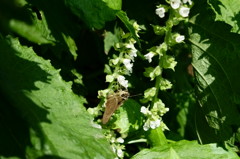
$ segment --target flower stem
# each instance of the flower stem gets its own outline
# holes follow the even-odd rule
[[[168,143],[167,138],[165,136],[161,127],[157,127],[159,128],[149,130],[148,139],[152,147],[164,145]],[[166,23],[166,31],[164,39],[165,44],[166,42],[166,44],[168,48],[169,44],[171,36],[172,26],[173,26],[172,19],[172,11],[170,11],[170,13],[168,21]],[[162,77],[161,75],[160,75],[156,77],[155,85],[156,91],[156,93],[153,100],[151,104],[151,107],[153,107],[154,103],[156,103],[158,100],[158,95],[160,88],[160,81]],[[159,66],[161,66],[161,61],[159,57]],[[164,51],[163,56],[166,56],[166,52],[165,53]]]

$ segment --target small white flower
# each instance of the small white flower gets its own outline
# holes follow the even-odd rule
[[[146,122],[143,127],[144,131],[150,130],[148,129],[150,128],[148,123]]]
[[[153,130],[154,129],[156,128],[156,124],[155,121],[150,121],[150,126]]]
[[[165,111],[168,112],[169,110],[169,108],[165,108]]]
[[[122,156],[123,158],[123,151],[121,149],[117,149],[117,156],[121,158]]]
[[[132,61],[134,61],[134,57],[137,57],[137,51],[139,50],[137,50],[132,42],[131,42],[127,44],[126,43],[126,48],[130,49],[130,50],[129,54],[132,59]]]
[[[150,122],[150,126],[153,130],[154,129],[160,126],[161,121],[158,119],[157,120],[151,121]]]
[[[192,6],[192,1],[190,0],[183,0],[183,2],[184,4],[188,2],[190,6],[191,4]]]
[[[179,43],[180,43],[185,40],[185,36],[183,35],[178,35],[175,39],[176,42]]]
[[[124,139],[120,137],[115,140],[119,143],[124,143]]]
[[[157,127],[159,127],[161,123],[161,121],[159,119],[155,121],[156,128]]]
[[[129,52],[131,59],[132,57],[132,61],[134,61],[134,57],[137,57],[137,52],[138,50],[134,48],[135,49],[131,49],[130,54]]]
[[[127,71],[128,69],[131,74],[132,72],[132,70],[133,64],[132,64],[130,59],[125,59],[124,58],[123,63],[127,69]]]
[[[125,80],[125,77],[121,75],[120,74],[117,78],[117,80],[119,83],[121,85],[126,88],[128,87],[128,82],[129,81]]]
[[[140,112],[144,114],[147,114],[148,110],[145,106],[142,106]]]
[[[181,7],[179,11],[179,14],[183,17],[188,17],[188,16],[190,12],[190,8],[185,7]]]
[[[170,4],[173,9],[178,9],[180,7],[181,1],[179,0],[170,0]]]
[[[113,138],[111,138],[110,141],[111,143],[115,143],[115,139]]]
[[[134,44],[130,42],[131,43],[126,44],[126,48],[132,49],[136,49],[135,48]]]
[[[154,53],[150,52],[145,55],[144,56],[149,62],[150,64],[152,61],[152,59],[154,55]]]
[[[158,8],[157,8],[155,12],[160,18],[163,18],[165,16],[165,12],[166,12],[164,8],[162,7]]]

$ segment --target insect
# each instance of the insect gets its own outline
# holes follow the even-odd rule
[[[107,123],[112,115],[118,108],[119,107],[124,103],[124,101],[128,99],[129,95],[130,94],[126,91],[120,90],[108,96],[107,99],[105,111],[102,119],[102,123],[105,124]]]

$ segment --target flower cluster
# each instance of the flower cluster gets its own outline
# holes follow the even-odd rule
[[[122,159],[124,157],[124,153],[125,147],[123,144],[124,143],[124,139],[121,137],[116,138],[116,134],[112,131],[110,131],[106,134],[106,138],[109,140],[114,153],[118,156],[114,159]]]
[[[148,107],[142,106],[141,109],[141,113],[143,113],[147,118],[147,119],[144,124],[143,129],[146,131],[150,129],[148,128],[154,129],[160,127],[162,128],[162,130],[168,129],[166,125],[164,124],[162,120],[162,116],[167,112],[169,111],[169,108],[166,108],[164,103],[159,99],[158,100],[158,101],[154,103],[153,107],[150,111]]]
[[[166,69],[172,69],[174,72],[174,69],[177,64],[174,57],[168,54],[168,52],[172,51],[173,46],[177,44],[184,43],[185,36],[173,31],[173,26],[178,25],[182,21],[186,20],[189,15],[192,4],[192,0],[170,0],[166,2],[170,5],[162,4],[158,5],[155,11],[156,15],[162,18],[166,18],[167,12],[169,12],[169,17],[166,22],[166,26],[152,25],[154,30],[155,34],[160,36],[164,36],[164,41],[159,46],[155,46],[149,49],[147,53],[144,56],[149,63],[158,62],[157,65],[145,68],[144,75],[150,78],[151,82],[155,80],[155,86],[144,91],[144,98],[140,101],[143,103],[151,102],[149,107],[142,106],[141,111],[145,116],[146,118],[143,128],[146,131],[150,129],[154,129],[160,126],[164,131],[167,127],[162,120],[162,116],[170,109],[165,108],[165,104],[159,99],[158,94],[159,91],[165,91],[172,88],[172,83],[168,80],[162,77],[162,72]],[[153,60],[155,57],[156,61]]]
[[[172,9],[176,10],[178,14],[182,17],[188,17],[190,12],[190,10],[189,6],[193,5],[191,0],[170,0],[169,2]],[[159,5],[155,11],[155,12],[160,18],[164,18],[165,17],[165,13],[169,10],[169,7],[165,5]]]
[[[102,113],[104,110],[106,106],[105,104],[107,100],[108,95],[120,89],[127,89],[129,85],[129,81],[127,80],[126,75],[131,75],[131,74],[133,70],[133,65],[134,61],[137,56],[138,51],[135,47],[136,41],[133,37],[132,33],[125,33],[121,30],[120,29],[121,36],[122,37],[118,40],[122,42],[115,43],[114,48],[116,52],[110,60],[109,58],[109,64],[105,66],[104,72],[107,73],[106,78],[106,82],[110,83],[107,89],[101,90],[98,91],[98,96],[101,100],[97,107],[93,108],[89,108],[88,111],[91,114],[95,117],[99,117]],[[119,158],[123,158],[124,157],[124,153],[125,147],[123,144],[124,142],[123,138],[116,138],[116,134],[112,131],[112,133],[107,133],[106,136],[109,140],[112,146],[113,150],[116,154],[118,159]],[[135,30],[135,36],[139,37],[138,33],[141,29],[141,25],[140,27],[136,22],[133,22],[132,25]],[[98,120],[99,124],[101,121],[99,118]]]
[[[132,72],[133,63],[136,56],[137,58],[137,50],[134,45],[137,42],[132,38],[128,38],[125,43],[119,43],[115,44],[115,49],[120,52],[119,56],[117,56],[113,59],[110,60],[110,67],[111,65],[114,69],[113,73],[110,73],[112,74],[106,76],[106,82],[114,82],[116,78],[116,80],[120,85],[126,89],[128,88],[128,82],[125,78],[124,75],[130,75]]]

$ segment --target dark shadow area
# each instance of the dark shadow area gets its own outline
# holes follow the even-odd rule
[[[0,106],[0,130],[1,128],[0,135],[0,142],[1,140],[0,147],[0,156],[9,157],[13,156],[17,156],[21,158],[25,158],[25,153],[26,147],[27,145],[31,145],[30,143],[29,126],[24,119],[22,119],[18,112],[17,113],[15,108],[14,110],[14,106],[10,104],[7,98],[2,94],[6,93],[4,92],[0,94],[1,101]]]

